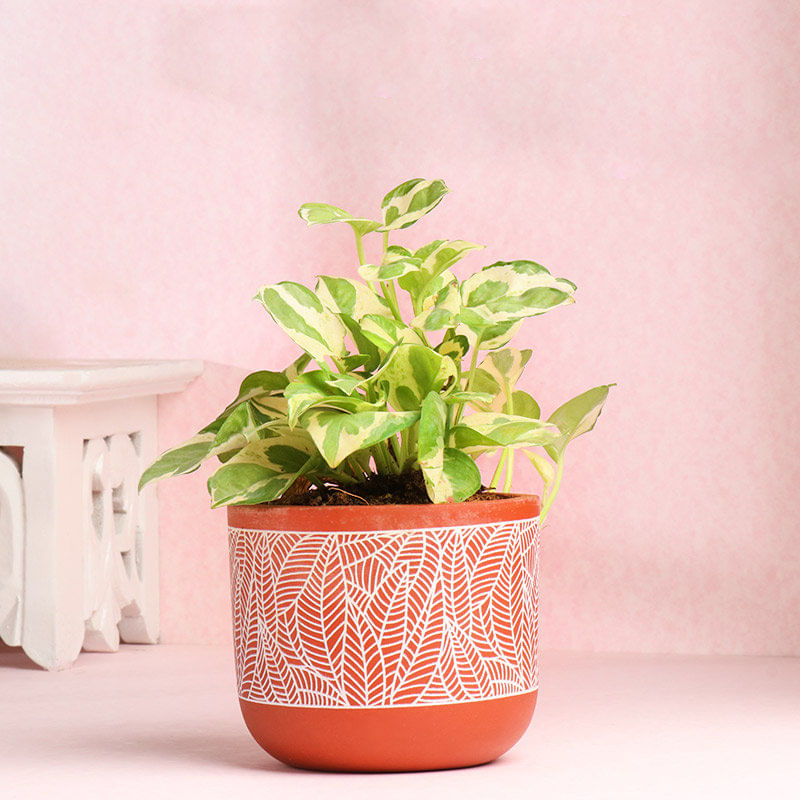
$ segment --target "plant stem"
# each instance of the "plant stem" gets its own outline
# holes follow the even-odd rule
[[[503,491],[508,494],[511,490],[513,475],[514,455],[515,455],[513,450],[509,450],[508,453],[506,471]]]
[[[498,485],[501,473],[506,461],[508,451],[504,449],[501,454],[496,467],[489,484],[489,488],[496,489],[497,485]]]
[[[504,493],[510,493],[513,478],[514,458],[515,455],[513,450],[508,451],[506,471],[504,485]],[[507,398],[506,404],[509,415],[514,413],[513,393],[509,382],[506,380],[504,381]]]
[[[388,442],[385,440],[376,444],[372,454],[376,460],[376,464],[379,468],[379,472],[389,475],[395,474],[399,474],[399,468],[397,462],[389,449]]]
[[[479,334],[474,347],[470,367],[467,376],[467,382],[464,390],[468,392],[471,390],[472,383],[474,378],[474,374],[476,369],[480,345],[482,341],[482,335]],[[458,423],[464,408],[465,403],[459,403],[456,411],[453,425]]]
[[[416,461],[417,457],[417,446],[419,425],[418,421],[403,432],[407,437],[405,442],[406,448],[405,457],[404,461],[401,465],[401,472],[404,471]]]
[[[562,480],[564,461],[563,452],[559,460],[555,479],[551,490],[547,493],[540,513],[539,524],[543,525],[549,511],[558,492]]]
[[[389,305],[393,315],[398,322],[402,323],[403,321],[396,292],[393,281],[384,281],[380,283],[383,290],[384,297],[387,301]]]
[[[362,236],[358,233],[354,231],[356,243],[357,254],[360,265],[364,265],[365,262],[363,246]]]
[[[379,443],[371,448],[372,455],[375,462],[376,471],[381,474],[389,474],[390,471],[386,459],[386,455]]]

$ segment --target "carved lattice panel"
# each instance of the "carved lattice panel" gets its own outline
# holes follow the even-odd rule
[[[84,607],[85,629],[84,650],[104,651],[117,649],[120,639],[119,622],[124,617],[142,616],[144,583],[143,535],[137,486],[140,468],[135,435],[115,434],[107,437],[90,439],[84,442],[83,467],[83,497],[85,540]]]

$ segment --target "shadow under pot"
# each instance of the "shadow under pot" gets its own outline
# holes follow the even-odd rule
[[[228,508],[236,670],[242,715],[253,737],[270,755],[289,765],[311,769],[345,771],[406,771],[463,767],[492,761],[514,746],[528,727],[537,698],[538,497],[514,495],[488,501],[441,505],[349,506],[345,507],[245,506]]]

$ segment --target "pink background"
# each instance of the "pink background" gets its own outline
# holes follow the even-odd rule
[[[250,299],[260,284],[287,278],[309,281],[320,272],[356,274],[349,229],[306,229],[294,213],[304,200],[328,201],[370,216],[385,191],[411,176],[444,177],[452,191],[440,209],[396,240],[417,245],[436,237],[465,238],[491,246],[467,262],[474,268],[499,258],[532,257],[579,284],[578,304],[529,322],[519,341],[535,350],[527,385],[547,411],[590,385],[618,381],[597,430],[572,446],[564,488],[543,536],[543,646],[553,648],[686,652],[800,654],[800,509],[797,504],[800,289],[797,278],[799,245],[800,113],[797,103],[799,11],[792,2],[700,0],[662,3],[606,2],[225,2],[57,3],[4,1],[0,6],[0,226],[0,357],[200,357],[208,362],[205,375],[184,394],[162,400],[162,444],[171,446],[205,423],[234,393],[245,370],[282,367],[295,349]],[[194,476],[162,485],[163,639],[171,641],[227,641],[229,620],[224,512],[209,512],[203,477]],[[531,472],[520,469],[516,489],[535,488]]]

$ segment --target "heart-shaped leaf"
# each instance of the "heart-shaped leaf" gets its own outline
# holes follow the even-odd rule
[[[411,225],[434,208],[441,200],[448,190],[444,182],[440,180],[429,181],[422,179],[412,179],[401,184],[389,192],[384,198],[381,205],[384,219],[380,231],[390,231],[405,228]]]
[[[541,265],[528,261],[496,262],[468,278],[461,285],[462,305],[471,312],[463,317],[463,322],[477,332],[481,326],[485,327],[499,323],[516,321],[526,317],[538,315],[558,306],[574,302],[575,285],[568,280],[554,277]]]
[[[319,362],[327,356],[342,357],[346,354],[344,339],[346,332],[344,325],[334,313],[324,307],[313,291],[299,284],[288,281],[262,287],[256,296],[280,327],[303,349]]]

